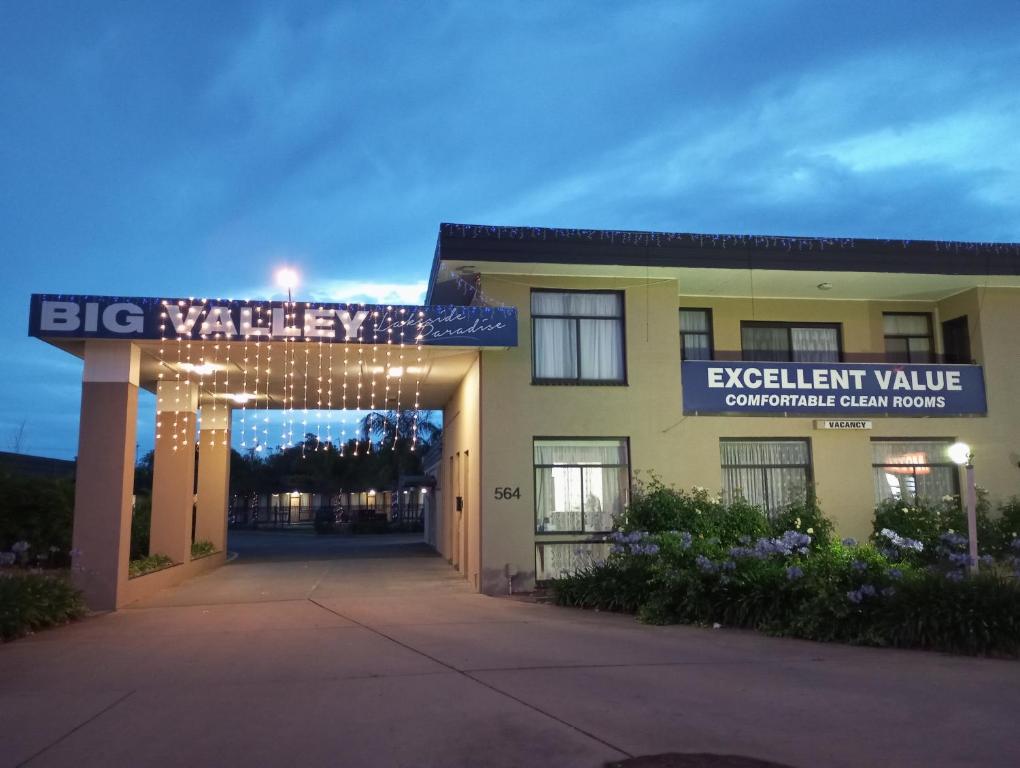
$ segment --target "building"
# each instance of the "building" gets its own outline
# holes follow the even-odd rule
[[[572,566],[578,549],[601,549],[600,536],[626,504],[629,482],[652,471],[668,483],[742,493],[766,507],[780,506],[811,483],[842,534],[867,537],[877,498],[959,493],[960,473],[944,454],[949,443],[964,439],[976,452],[978,481],[996,499],[1020,492],[1020,245],[730,236],[445,225],[440,228],[428,301],[466,301],[518,308],[520,343],[510,350],[482,350],[447,407],[440,505],[445,512],[437,546],[486,593],[506,592],[508,575],[522,588]],[[788,395],[788,404],[754,404],[754,395]],[[827,398],[818,407],[791,400],[795,394]],[[874,380],[876,373],[889,378],[884,390]],[[448,497],[463,496],[462,511]],[[811,371],[822,371],[812,390]],[[784,370],[793,386],[781,386]]]
[[[494,227],[442,224],[424,307],[409,307],[34,295],[29,332],[85,358],[75,546],[90,543],[98,558],[79,577],[94,604],[114,608],[167,581],[219,563],[214,557],[188,564],[189,527],[174,479],[193,471],[194,452],[178,448],[199,436],[198,527],[222,548],[227,488],[221,453],[232,430],[266,446],[258,409],[285,409],[306,432],[309,412],[329,440],[328,413],[345,408],[419,406],[444,410],[442,453],[427,458],[437,484],[424,516],[427,538],[479,591],[499,595],[557,575],[586,551],[599,552],[614,516],[623,512],[636,477],[653,472],[668,483],[743,494],[769,511],[813,488],[842,535],[867,536],[876,499],[958,494],[961,471],[945,455],[949,443],[964,439],[976,454],[979,482],[996,499],[1020,492],[1020,384],[1020,244],[763,237]],[[147,577],[146,586],[128,583],[123,545],[126,472],[133,462],[133,399],[139,386],[158,392],[152,545],[182,565]]]

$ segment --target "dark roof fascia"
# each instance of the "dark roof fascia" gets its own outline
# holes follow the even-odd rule
[[[430,283],[430,295],[441,261],[461,260],[503,262],[664,267],[754,269],[965,275],[1020,275],[1020,243],[985,243],[950,241],[895,240],[734,235],[508,227],[443,223],[440,229]]]

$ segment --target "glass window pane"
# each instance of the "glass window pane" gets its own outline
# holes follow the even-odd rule
[[[909,362],[909,351],[907,339],[901,338],[890,338],[888,336],[885,340],[886,357],[889,362]]]
[[[536,580],[546,580],[568,576],[596,562],[604,561],[609,553],[610,544],[601,542],[561,542],[559,543],[540,543],[536,545]]]
[[[800,467],[796,468],[770,468],[764,470],[768,499],[767,511],[771,513],[779,511],[793,504],[803,503],[806,497],[808,480],[806,469]]]
[[[732,465],[760,466],[809,465],[809,455],[808,442],[799,440],[750,440],[746,441],[722,440],[720,444],[721,459],[723,466]]]
[[[792,359],[801,362],[839,362],[839,354],[838,331],[834,328],[790,328],[793,351]]]
[[[574,467],[547,467],[536,469],[536,530],[543,532],[568,531],[582,531],[582,490],[581,469]]]
[[[741,330],[743,357],[748,360],[767,361],[790,361],[789,334],[785,327],[766,327],[744,326]]]
[[[913,337],[908,340],[909,355],[911,363],[928,363],[932,362],[932,358],[930,340],[926,337]]]
[[[686,360],[707,360],[711,359],[710,338],[708,334],[694,333],[685,333],[681,335],[682,351],[682,357]]]
[[[576,321],[568,319],[543,319],[535,318],[534,323],[534,355],[535,377],[553,379],[577,378],[577,352]]]
[[[584,485],[584,530],[590,532],[605,532],[612,529],[614,519],[622,517],[625,505],[628,481],[627,469],[622,467],[586,467],[582,470]]]
[[[567,299],[569,294],[540,291],[536,291],[531,293],[531,310],[533,314],[541,314],[564,315],[568,314]]]
[[[692,332],[709,333],[709,328],[708,311],[704,310],[680,310],[680,328],[683,333]]]
[[[914,440],[904,440],[902,441],[872,441],[873,464],[902,465],[949,464],[948,448],[952,444],[948,441]]]
[[[622,321],[618,319],[609,320],[580,320],[581,345],[581,378],[588,380],[621,380],[624,374]]]
[[[613,292],[609,293],[576,293],[566,294],[569,314],[583,316],[612,317],[620,317],[622,313],[622,296],[618,293]]]
[[[884,333],[890,335],[912,335],[929,336],[929,316],[925,314],[908,314],[904,315],[892,314],[883,314]]]
[[[723,494],[725,499],[730,502],[739,498],[745,499],[750,503],[764,508],[766,504],[766,498],[763,471],[757,467],[743,468],[723,468]]]
[[[536,440],[534,446],[535,464],[542,465],[552,464],[627,465],[628,461],[626,440],[620,439],[590,440]]]

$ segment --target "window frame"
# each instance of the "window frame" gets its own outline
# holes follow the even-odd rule
[[[553,576],[544,578],[539,578],[539,551],[544,547],[560,545],[576,547],[580,545],[604,545],[608,548],[610,544],[604,537],[602,538],[571,539],[569,540],[536,540],[534,544],[534,566],[535,579],[537,583],[545,584],[552,581],[555,581],[558,577]]]
[[[529,309],[531,320],[531,355],[532,385],[615,386],[628,386],[626,315],[626,299],[624,290],[612,289],[578,289],[532,288],[529,297]],[[618,379],[586,379],[581,377],[582,365],[580,320],[608,320],[618,319],[620,323],[622,367],[622,377]],[[577,363],[577,377],[571,378],[537,377],[536,372],[536,319],[562,319],[575,321],[575,332]],[[620,316],[607,316],[536,314],[531,310],[531,296],[536,293],[575,294],[614,294],[620,296]]]
[[[767,361],[775,362],[798,363],[793,358],[794,349],[791,330],[799,328],[819,328],[834,329],[836,333],[838,362],[845,362],[843,338],[843,324],[839,322],[805,322],[783,321],[766,321],[742,320],[740,324],[741,338],[741,360],[745,362],[763,362],[748,357],[743,345],[743,328],[781,328],[786,330],[789,347],[790,359],[779,361]]]
[[[937,359],[934,333],[933,312],[882,311],[883,323],[883,342],[884,352],[887,356],[895,353],[890,353],[885,343],[889,339],[901,339],[907,341],[906,348],[907,359],[904,364],[933,364]],[[884,320],[886,316],[923,316],[926,320],[928,332],[926,336],[922,336],[915,334],[889,334],[885,332]],[[928,360],[923,362],[915,362],[912,358],[910,346],[910,339],[920,339],[925,337],[928,342]]]
[[[584,476],[583,469],[595,467],[604,468],[627,468],[626,503],[630,502],[632,490],[632,460],[629,436],[560,436],[533,436],[531,453],[533,492],[533,523],[535,535],[543,537],[568,536],[584,536],[588,537],[607,534],[613,530],[597,531],[584,531],[585,519]],[[537,470],[556,467],[581,470],[581,530],[569,530],[545,531],[539,530],[539,503]],[[591,442],[612,440],[623,441],[627,455],[627,464],[535,464],[535,444],[540,441],[552,442],[557,441]]]
[[[707,318],[707,332],[685,332],[682,326],[682,319],[680,322],[681,361],[688,360],[685,353],[685,337],[686,333],[708,336],[708,358],[691,358],[694,359],[700,359],[715,360],[714,331],[714,323],[713,312],[710,307],[678,307],[678,319],[681,318],[681,313],[685,312],[704,312]]]
[[[796,442],[805,443],[807,448],[807,464],[724,464],[720,454],[720,468],[725,488],[725,479],[724,474],[726,469],[762,469],[762,487],[766,496],[762,511],[767,518],[771,518],[774,513],[769,507],[769,485],[766,470],[775,469],[801,468],[805,470],[805,492],[809,494],[815,482],[813,468],[814,461],[812,439],[808,437],[719,437],[720,445],[725,442]]]
[[[916,467],[925,467],[948,468],[952,470],[953,483],[956,497],[961,498],[960,468],[947,457],[945,462],[920,464],[876,464],[872,457],[873,483],[875,469],[890,467],[904,468],[908,467],[913,469],[911,476],[914,480],[914,489],[913,498],[908,501],[915,504],[918,498],[917,492]],[[873,447],[875,443],[943,442],[951,446],[957,438],[941,436],[924,436],[898,437],[870,437],[869,444]],[[880,499],[873,499],[876,505],[880,503]]]

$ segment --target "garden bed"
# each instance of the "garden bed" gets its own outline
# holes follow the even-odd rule
[[[625,519],[611,537],[611,555],[551,584],[558,604],[634,613],[648,623],[687,623],[751,628],[773,634],[823,641],[1014,657],[1020,653],[1020,538],[988,533],[979,573],[972,573],[966,538],[950,526],[961,524],[957,500],[943,499],[944,509],[923,509],[898,503],[895,512],[879,507],[875,534],[868,543],[833,538],[831,525],[814,502],[790,508],[769,520],[756,508],[740,501],[728,505],[700,490],[685,493],[654,482],[638,488]],[[1017,503],[1005,504],[997,521],[983,520],[983,529],[1005,531],[1016,525]],[[917,521],[909,536],[882,525],[895,517],[904,528]]]
[[[43,572],[11,569],[0,571],[0,639],[8,641],[35,631],[65,623],[83,616],[87,611],[81,595],[72,585],[66,573]]]

